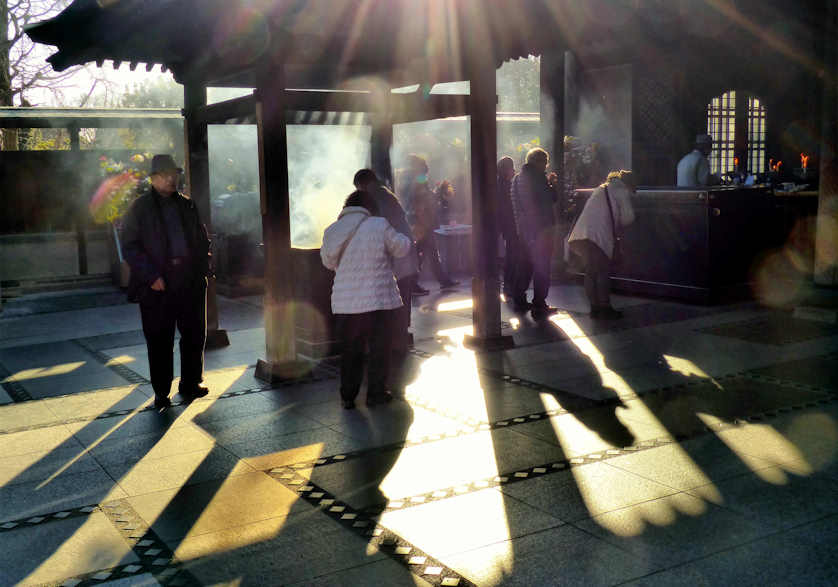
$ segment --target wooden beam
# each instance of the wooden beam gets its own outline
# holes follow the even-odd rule
[[[439,94],[423,95],[418,92],[411,94],[391,94],[375,97],[371,93],[307,90],[285,90],[284,108],[286,112],[331,112],[368,113],[387,112],[391,123],[396,124],[467,115],[469,111],[468,96]],[[229,120],[244,119],[254,115],[256,106],[256,98],[252,95],[237,98],[200,107],[195,110],[194,115],[196,121],[211,124],[222,124]]]

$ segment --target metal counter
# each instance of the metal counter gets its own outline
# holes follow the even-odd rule
[[[639,189],[632,199],[636,217],[634,224],[623,229],[623,259],[611,269],[615,290],[665,296],[703,303],[710,303],[733,295],[740,296],[749,294],[748,282],[754,260],[774,239],[773,203],[770,189],[765,187],[722,187],[709,189],[648,187]],[[577,206],[590,197],[591,189],[576,191]]]

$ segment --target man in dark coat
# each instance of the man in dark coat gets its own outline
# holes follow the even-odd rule
[[[173,378],[173,350],[175,327],[180,331],[181,376],[179,391],[185,402],[207,395],[208,389],[200,385],[203,379],[203,354],[206,337],[206,289],[209,272],[210,244],[205,226],[201,223],[195,203],[176,190],[181,172],[170,155],[154,155],[151,166],[151,189],[134,202],[125,217],[123,236],[123,253],[132,270],[128,290],[129,300],[139,302],[144,333],[147,343],[151,380],[155,395],[155,409],[162,410],[171,406],[169,395]]]
[[[393,271],[403,303],[402,307],[393,311],[394,321],[392,328],[390,367],[387,380],[388,389],[398,395],[403,395],[406,381],[405,369],[410,342],[410,335],[408,331],[411,321],[411,300],[417,286],[418,278],[418,260],[415,245],[411,245],[411,250],[406,256],[393,259]],[[413,243],[413,236],[404,210],[395,195],[385,186],[371,169],[361,169],[354,175],[353,182],[356,188],[370,194],[376,203],[378,210],[378,215],[384,217],[396,231],[408,237]]]
[[[519,239],[520,251],[513,302],[516,311],[525,311],[530,308],[534,317],[542,317],[556,312],[557,309],[547,304],[546,299],[549,289],[555,226],[554,204],[557,200],[557,193],[548,180],[546,172],[549,161],[549,154],[541,148],[534,148],[527,153],[526,160],[519,173],[513,178],[510,193],[517,231]],[[533,284],[533,298],[531,304],[526,301],[526,292],[531,279]]]

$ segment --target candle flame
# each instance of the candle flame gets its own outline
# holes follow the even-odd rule
[[[801,165],[803,169],[806,169],[808,165],[808,161],[810,157],[811,156],[808,156],[803,153],[800,154],[801,161]]]

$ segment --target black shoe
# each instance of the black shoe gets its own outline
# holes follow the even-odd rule
[[[380,404],[388,403],[393,400],[393,395],[388,391],[372,394],[367,393],[366,404],[368,406],[372,406]]]
[[[179,388],[179,393],[188,403],[198,398],[205,397],[209,392],[208,388],[200,385],[196,385],[188,388]]]
[[[444,281],[440,282],[440,288],[443,289],[453,288],[459,285],[461,283],[458,281],[449,279],[449,280]]]
[[[416,284],[416,285],[412,291],[412,295],[418,296],[422,296],[427,295],[431,292],[429,290],[424,288],[418,284]]]
[[[355,408],[355,404],[354,400],[350,399],[342,399],[341,402],[343,409],[347,410],[351,410]]]
[[[155,397],[154,404],[155,411],[160,412],[164,411],[168,409],[172,406],[171,400],[167,397],[161,397],[157,396],[159,397]]]

